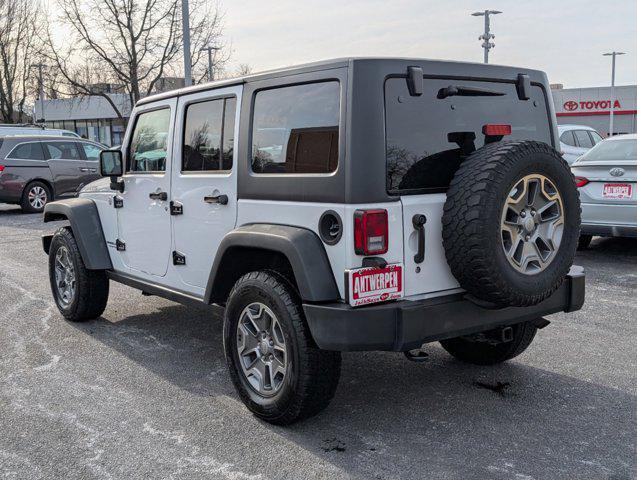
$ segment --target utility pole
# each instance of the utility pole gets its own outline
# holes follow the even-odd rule
[[[490,49],[495,47],[495,43],[490,41],[495,38],[495,35],[490,33],[490,15],[494,15],[502,13],[501,11],[487,9],[487,10],[472,13],[471,16],[484,16],[484,34],[478,37],[479,40],[483,40],[482,46],[484,49],[484,63],[488,65],[489,51]]]
[[[208,57],[208,81],[211,81],[210,82],[214,80],[213,69],[213,52],[220,50],[220,47],[210,46],[205,47],[201,48],[201,51],[207,51]]]
[[[189,9],[188,0],[182,0],[182,20],[183,38],[184,60],[184,66],[185,86],[189,86],[192,85],[192,81],[190,47],[190,39],[189,16]]]
[[[611,51],[613,52],[604,53],[603,56],[612,56],[612,65],[611,82],[610,115],[609,132],[609,136],[612,137],[614,133],[614,113],[615,93],[614,89],[615,85],[615,76],[616,56],[626,54],[623,52]]]
[[[39,90],[38,96],[40,101],[42,122],[46,121],[45,120],[44,101],[44,96],[43,73],[43,69],[47,66],[42,63],[37,63],[39,64],[34,64],[29,67],[38,69],[38,92]],[[35,117],[33,120],[35,124],[37,119]]]

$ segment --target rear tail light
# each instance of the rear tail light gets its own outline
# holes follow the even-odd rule
[[[579,176],[577,176],[573,179],[575,180],[575,184],[577,188],[580,188],[588,184],[589,182],[589,180],[587,178]]]
[[[386,210],[381,209],[375,210],[356,210],[354,214],[354,231],[355,253],[358,255],[375,255],[387,253],[388,247],[388,215]]]
[[[0,172],[2,172],[3,171],[5,167],[2,165],[0,165]]]
[[[485,124],[482,129],[483,134],[487,136],[504,136],[511,135],[512,131],[511,125],[503,124]]]

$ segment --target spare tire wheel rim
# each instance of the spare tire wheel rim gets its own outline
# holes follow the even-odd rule
[[[275,395],[283,386],[288,367],[288,350],[282,327],[277,317],[269,307],[262,303],[254,302],[245,307],[241,313],[237,326],[236,341],[238,354],[242,372],[252,389],[262,396],[267,397]]]
[[[514,269],[521,273],[528,275],[535,275],[545,270],[557,255],[562,239],[564,224],[564,211],[562,198],[554,183],[548,178],[541,174],[529,174],[515,182],[506,198],[501,217],[501,242],[506,258]]]

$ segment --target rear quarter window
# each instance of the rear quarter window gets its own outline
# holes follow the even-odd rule
[[[337,81],[323,82],[277,88],[257,92],[254,103],[252,134],[252,169],[254,173],[269,174],[326,174],[337,170],[338,158],[340,100],[340,87]]]
[[[385,83],[387,187],[389,194],[429,193],[446,191],[455,172],[464,158],[485,144],[485,137],[481,130],[485,124],[511,124],[512,133],[505,140],[536,140],[552,144],[551,129],[544,93],[541,87],[532,86],[529,100],[519,100],[515,84],[510,83],[448,79],[425,79],[422,96],[410,96],[405,78],[389,78]],[[477,89],[486,89],[499,95],[489,96],[463,96],[457,95],[438,98],[439,91],[450,86],[458,86]]]
[[[17,159],[34,160],[44,160],[44,153],[40,142],[30,142],[17,145],[9,154],[7,158]]]

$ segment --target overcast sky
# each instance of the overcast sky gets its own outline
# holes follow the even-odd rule
[[[607,85],[610,81],[610,58],[601,56],[605,51],[620,50],[629,53],[618,58],[616,84],[637,84],[637,0],[471,0],[345,0],[222,0],[222,8],[226,14],[226,36],[233,47],[233,64],[247,63],[256,71],[310,61],[345,56],[404,56],[481,62],[483,53],[477,37],[483,32],[483,18],[469,16],[472,11],[488,9],[503,10],[502,14],[492,17],[492,25],[496,46],[491,52],[490,63],[537,68],[547,72],[552,83],[562,83],[567,87]]]

